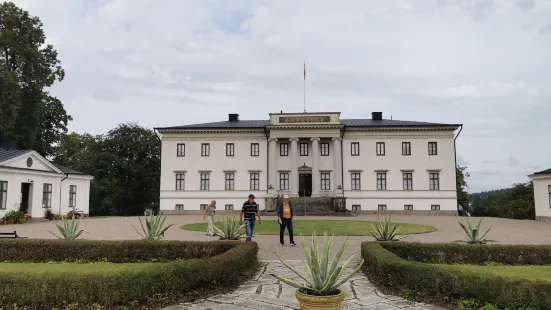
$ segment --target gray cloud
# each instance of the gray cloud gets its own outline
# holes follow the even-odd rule
[[[242,119],[266,119],[269,112],[284,111],[302,111],[303,93],[302,61],[306,60],[308,67],[306,86],[307,110],[339,110],[344,118],[368,117],[375,109],[394,119],[461,123],[465,126],[457,141],[458,163],[467,165],[471,175],[469,182],[471,191],[505,187],[524,180],[534,170],[526,166],[549,165],[551,146],[548,142],[551,129],[550,77],[551,63],[548,53],[551,43],[544,35],[551,32],[548,19],[551,2],[530,0],[484,1],[475,0],[349,1],[337,4],[330,1],[194,1],[166,0],[161,2],[148,0],[55,0],[55,6],[44,0],[16,0],[18,4],[42,19],[49,42],[55,45],[66,72],[66,80],[52,88],[52,93],[59,97],[75,120],[69,128],[78,132],[103,133],[122,122],[136,122],[149,127],[225,120],[228,113],[239,113]]]

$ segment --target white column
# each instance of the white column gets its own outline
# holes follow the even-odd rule
[[[340,137],[336,137],[332,139],[334,144],[334,148],[333,161],[334,159],[333,168],[333,182],[332,187],[334,193],[335,191],[339,185],[343,188],[342,179],[342,166],[341,139]]]
[[[315,197],[319,197],[320,195],[320,177],[319,168],[320,170],[319,163],[319,138],[311,138],[312,144],[312,153],[313,157],[312,162],[312,196]]]
[[[276,182],[277,178],[276,159],[277,138],[270,138],[269,141],[269,165],[268,178],[269,182],[268,187],[272,185],[275,191],[278,187]]]
[[[290,138],[291,146],[290,154],[291,158],[291,174],[290,172],[291,194],[293,196],[298,195],[299,187],[298,161],[298,138]]]

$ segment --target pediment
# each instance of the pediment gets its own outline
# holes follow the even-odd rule
[[[9,168],[24,169],[34,170],[41,171],[49,172],[62,173],[60,170],[43,157],[37,153],[32,151],[1,163],[1,166]]]

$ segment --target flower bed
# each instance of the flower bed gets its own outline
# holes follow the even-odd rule
[[[497,307],[515,309],[526,307],[534,309],[549,309],[551,302],[551,282],[543,281],[533,281],[515,277],[503,277],[489,273],[482,273],[467,269],[456,268],[452,265],[445,265],[451,263],[483,265],[484,264],[504,264],[513,265],[522,264],[541,265],[550,263],[551,247],[547,246],[468,245],[450,244],[388,243],[363,242],[362,247],[362,256],[366,262],[365,266],[369,277],[380,285],[394,289],[413,297],[423,300],[445,299],[450,300],[473,300],[479,305],[490,304]]]
[[[71,306],[75,309],[129,308],[136,309],[145,303],[152,302],[159,304],[174,303],[186,297],[203,295],[234,286],[257,270],[257,243],[223,242],[140,241],[38,240],[0,240],[0,261],[7,262],[29,263],[48,262],[54,263],[69,262],[89,263],[98,262],[124,263],[158,262],[137,268],[108,268],[104,271],[74,272],[40,272],[42,273],[0,271],[0,308],[11,309],[15,303],[20,309],[25,306],[32,309],[46,309]]]

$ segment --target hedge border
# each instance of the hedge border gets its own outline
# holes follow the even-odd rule
[[[165,240],[161,241],[145,240],[124,240],[120,241],[110,240],[75,240],[7,239],[0,241],[0,262],[32,262],[36,263],[47,262],[97,262],[106,261],[116,263],[145,262],[152,261],[172,261],[178,259],[205,258],[220,254],[236,246],[240,242],[232,241],[173,241]]]
[[[258,268],[257,254],[258,250],[257,244],[252,242],[221,242],[232,245],[230,249],[222,253],[206,258],[197,258],[160,263],[137,270],[119,270],[115,272],[73,273],[37,273],[39,274],[0,272],[0,306],[11,307],[15,304],[20,308],[27,307],[34,309],[48,309],[71,306],[75,309],[129,309],[138,309],[139,305],[160,297],[163,304],[198,294],[202,295],[234,286],[253,274]],[[148,247],[152,247],[146,242],[142,241]],[[167,241],[158,241],[159,245]],[[179,242],[184,245],[190,242]]]
[[[461,271],[452,266],[434,265],[413,261],[407,261],[396,254],[386,249],[386,247],[396,249],[402,246],[407,249],[411,244],[401,242],[390,245],[373,242],[362,242],[362,257],[365,261],[366,270],[371,279],[380,285],[401,290],[408,290],[421,299],[429,299],[446,297],[454,300],[469,299],[474,299],[480,304],[491,304],[502,308],[517,309],[531,307],[531,309],[548,309],[551,304],[551,282],[541,281],[532,281],[524,279],[477,273],[472,271]],[[437,248],[433,245],[428,244],[427,247]],[[471,245],[463,245],[467,249]]]

